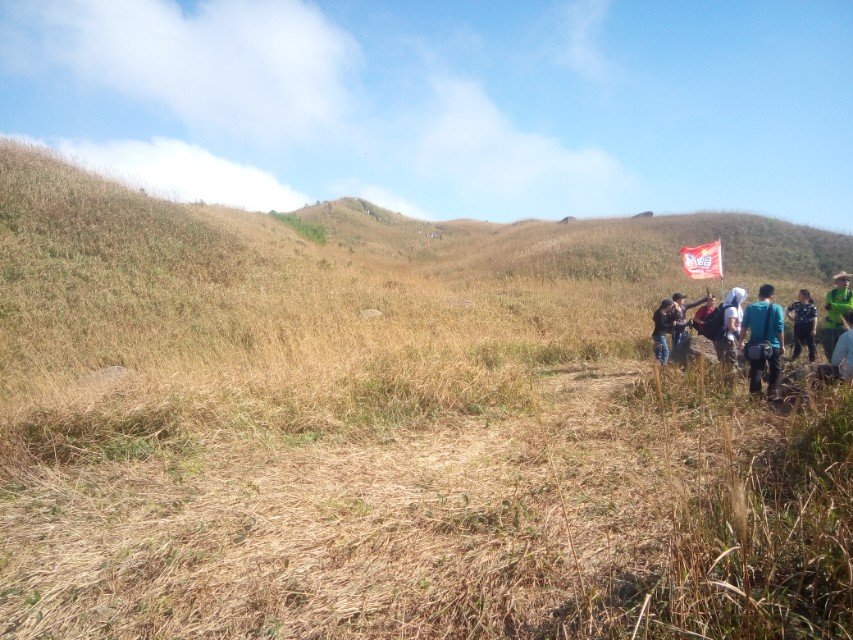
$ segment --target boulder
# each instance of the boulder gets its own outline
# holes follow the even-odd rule
[[[131,374],[131,370],[123,366],[117,365],[102,368],[88,373],[80,378],[80,383],[85,386],[90,387],[97,387],[114,383],[126,377]]]
[[[575,221],[578,219],[576,217],[572,216],[567,216],[557,222],[560,224],[567,224],[570,222]]]
[[[685,363],[695,361],[700,355],[710,362],[717,362],[716,351],[713,342],[702,336],[691,334],[686,337],[677,347],[672,350],[670,357],[671,361],[675,363]]]
[[[379,310],[375,309],[365,309],[361,311],[361,317],[368,319],[380,317],[384,316],[383,312]]]
[[[654,215],[652,211],[645,211],[632,216],[632,218],[649,218],[654,216],[652,215]]]

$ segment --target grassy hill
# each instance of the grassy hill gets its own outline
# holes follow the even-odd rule
[[[162,201],[89,173],[41,150],[0,139],[0,578],[0,633],[16,637],[333,637],[337,638],[434,637],[628,637],[641,623],[645,637],[838,637],[849,624],[849,389],[816,390],[790,416],[747,401],[745,385],[706,365],[656,372],[650,368],[650,314],[659,299],[677,289],[698,297],[706,286],[679,273],[677,248],[724,236],[729,281],[751,287],[772,278],[784,301],[803,285],[821,291],[830,272],[847,267],[853,238],[750,215],[709,213],[638,220],[528,221],[507,225],[469,221],[422,223],[352,197],[307,207],[286,217]]]
[[[156,199],[84,171],[40,150],[5,141],[0,148],[0,246],[3,252],[0,328],[3,332],[0,397],[16,408],[21,398],[64,387],[86,371],[116,364],[198,388],[215,382],[227,369],[239,378],[255,370],[286,377],[295,399],[286,419],[298,424],[339,422],[353,410],[339,378],[360,367],[370,369],[408,349],[401,371],[409,393],[407,410],[465,406],[467,399],[429,387],[434,382],[407,378],[427,374],[417,363],[423,354],[442,349],[455,354],[460,379],[442,379],[471,395],[466,379],[482,366],[482,353],[496,351],[487,360],[503,363],[486,371],[498,386],[540,358],[602,357],[645,353],[649,311],[663,295],[679,288],[699,297],[706,284],[685,279],[676,260],[679,246],[724,236],[728,282],[754,287],[772,278],[786,300],[802,285],[821,291],[828,277],[853,251],[853,237],[743,214],[703,214],[646,219],[587,220],[563,224],[533,220],[508,225],[462,220],[436,224],[416,221],[353,197],[317,204],[291,214],[328,234],[325,245],[302,237],[298,229],[271,216],[211,206],[181,205]],[[620,340],[603,343],[585,332],[584,321],[591,305],[620,313],[623,327]],[[377,307],[388,317],[383,325],[360,322],[360,311]],[[390,324],[396,342],[383,341]]]
[[[142,352],[168,354],[170,358],[196,352],[199,344],[227,328],[237,336],[240,312],[234,293],[274,267],[249,240],[187,207],[155,199],[77,169],[44,152],[6,143],[0,149],[0,245],[3,255],[1,324],[6,338],[2,360],[5,375],[3,389],[7,395],[17,373],[34,383],[42,373],[73,370],[76,366],[97,367],[99,363],[135,365]],[[296,247],[294,239],[270,226],[269,232],[283,250],[285,241]],[[277,264],[288,264],[287,251],[280,251]],[[254,216],[232,213],[246,221]]]
[[[412,267],[426,264],[440,272],[442,266],[474,276],[486,273],[503,276],[525,275],[591,280],[610,279],[636,282],[664,277],[677,278],[681,272],[676,258],[680,247],[697,245],[722,237],[727,278],[801,280],[805,283],[826,283],[853,252],[853,237],[747,213],[711,212],[643,218],[621,218],[573,221],[567,224],[538,220],[524,220],[509,225],[467,220],[432,223],[413,220],[360,199],[346,198],[322,203],[292,213],[296,216],[321,225],[335,243],[361,254],[380,255],[417,259]],[[441,234],[426,246],[426,233],[436,231]]]
[[[436,256],[457,265],[460,261],[476,273],[490,270],[499,275],[525,274],[584,279],[627,279],[633,282],[659,276],[676,277],[681,269],[674,258],[682,246],[694,246],[722,237],[724,246],[726,271],[729,277],[800,278],[808,282],[828,281],[853,251],[853,237],[751,214],[706,212],[638,219],[626,218],[573,221],[567,224],[535,220],[503,225],[476,221],[450,221],[432,225],[411,220],[386,212],[374,217],[364,212],[382,210],[365,201],[346,199],[296,212],[324,225],[339,242],[352,242],[351,246],[368,245],[390,252],[422,247],[427,228],[441,231],[442,239],[429,245]]]
[[[586,279],[619,279],[634,283],[664,277],[672,279],[680,276],[680,266],[675,258],[682,246],[694,246],[722,237],[727,281],[764,279],[789,280],[800,279],[806,284],[827,282],[853,248],[853,237],[747,214],[721,213],[702,213],[645,219],[617,219],[578,221],[567,225],[541,222],[504,230],[484,243],[479,260],[504,273],[520,273]]]
[[[365,200],[357,198],[343,198],[338,200],[315,204],[293,212],[295,216],[320,225],[326,229],[332,239],[343,247],[364,252],[391,254],[401,251],[409,250],[418,235],[422,236],[433,227],[429,223],[415,220],[385,209]]]
[[[76,450],[99,430],[125,429],[111,414],[93,418],[88,432],[60,446],[63,429],[75,431],[74,418],[60,424],[65,405],[77,418],[78,378],[99,367],[122,365],[138,373],[139,394],[155,405],[163,393],[191,412],[208,401],[216,403],[251,379],[258,415],[268,412],[266,420],[296,429],[359,423],[378,411],[416,416],[481,404],[498,388],[507,387],[487,402],[508,404],[512,366],[493,373],[477,388],[469,384],[478,367],[469,343],[458,339],[479,331],[471,314],[461,316],[449,302],[460,295],[440,285],[388,271],[384,262],[390,236],[373,235],[355,250],[332,242],[325,246],[302,239],[293,228],[268,215],[161,201],[88,173],[39,150],[4,141],[0,149],[0,243],[4,254],[0,323],[4,339],[0,347],[2,409],[39,451]],[[421,224],[375,209],[373,217],[349,199],[344,208],[385,230],[395,224],[410,230]],[[443,349],[460,354],[441,368],[424,368],[420,356]],[[379,307],[394,324],[364,322],[361,310]],[[241,421],[239,406],[224,400],[222,421]],[[389,386],[395,393],[375,407],[374,395]],[[480,337],[500,336],[500,326]],[[365,260],[352,264],[356,254]]]

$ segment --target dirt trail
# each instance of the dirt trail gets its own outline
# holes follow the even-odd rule
[[[661,541],[654,515],[661,487],[654,460],[615,419],[611,396],[638,376],[637,363],[618,363],[609,367],[571,368],[543,372],[547,409],[529,418],[498,421],[475,419],[440,431],[398,432],[390,438],[358,444],[319,441],[290,449],[257,441],[219,441],[195,457],[37,471],[10,500],[0,503],[0,524],[7,535],[0,593],[0,637],[200,637],[442,637],[441,629],[500,629],[523,638],[581,587],[612,566],[631,565],[640,572],[645,549],[653,554]],[[577,575],[568,536],[573,538],[582,576]]]

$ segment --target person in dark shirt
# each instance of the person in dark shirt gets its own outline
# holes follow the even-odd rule
[[[674,322],[673,312],[675,304],[672,299],[668,298],[662,301],[653,315],[654,328],[652,336],[653,340],[655,357],[661,365],[666,365],[669,360],[669,355],[670,351],[666,335],[673,332]]]
[[[795,341],[794,349],[790,361],[796,361],[801,353],[804,345],[808,350],[809,363],[814,363],[816,358],[816,348],[815,339],[817,328],[818,311],[815,305],[809,290],[801,289],[798,293],[798,300],[790,305],[787,309],[787,315],[794,323],[793,333]]]
[[[688,324],[686,317],[686,311],[705,303],[707,301],[707,297],[688,304],[683,304],[686,297],[684,293],[674,293],[671,298],[674,303],[673,318],[674,322],[673,331],[673,350],[688,336],[687,328]]]

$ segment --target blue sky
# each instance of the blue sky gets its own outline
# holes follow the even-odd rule
[[[434,219],[468,217],[492,220],[626,215],[649,209],[660,213],[705,210],[749,211],[848,232],[853,204],[853,2],[847,0],[719,2],[571,0],[560,2],[326,0],[310,3],[299,0],[0,0],[0,133],[55,147],[85,164],[175,199],[220,202],[261,210],[290,210],[312,201],[355,195],[413,216]]]

